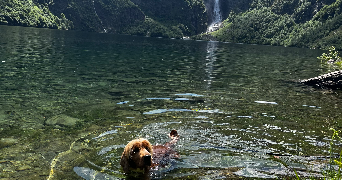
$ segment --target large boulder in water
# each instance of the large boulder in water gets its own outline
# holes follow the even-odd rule
[[[324,88],[337,89],[341,89],[342,87],[342,70],[338,70],[340,71],[336,71],[321,75],[313,78],[301,80],[300,83],[307,84],[305,85],[310,85],[316,87]]]

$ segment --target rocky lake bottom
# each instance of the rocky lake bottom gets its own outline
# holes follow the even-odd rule
[[[329,128],[341,129],[341,95],[339,90],[317,89],[299,84],[300,79],[313,77],[328,71],[317,59],[323,51],[306,49],[212,42],[124,36],[31,28],[0,26],[0,127],[0,179],[119,179],[124,177],[119,164],[121,154],[125,145],[134,138],[143,137],[149,139],[152,144],[162,144],[168,141],[167,133],[172,129],[177,129],[181,139],[176,147],[182,158],[172,162],[169,166],[154,173],[152,177],[156,179],[187,178],[204,179],[225,178],[270,178],[295,177],[294,170],[304,177],[320,177],[329,159],[329,149],[332,133]],[[335,141],[334,156],[341,152],[341,142]]]

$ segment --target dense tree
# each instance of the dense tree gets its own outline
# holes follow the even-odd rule
[[[131,34],[149,36],[175,37],[178,38],[185,36],[194,35],[205,31],[206,28],[207,18],[204,5],[202,0],[176,0],[172,1],[166,0],[147,0],[145,1],[137,0],[42,0],[4,0],[0,2],[0,24],[27,26],[65,29],[71,29],[94,32],[102,32]]]
[[[266,0],[254,0],[251,4],[249,10],[236,14],[232,11],[227,19],[223,22],[220,29],[215,32],[200,35],[194,38],[208,38],[225,41],[244,43],[251,43],[275,45],[291,46],[317,48],[321,48],[326,49],[333,45],[338,49],[342,49],[342,42],[341,37],[342,31],[342,0],[324,0],[320,1],[312,0]]]
[[[36,3],[31,0],[19,1],[21,0],[2,0],[0,3],[0,23],[3,24],[26,26],[41,27],[46,28],[65,29],[69,29],[73,27],[72,22],[65,18],[65,16],[58,17],[51,13],[47,5],[48,4],[42,4]]]

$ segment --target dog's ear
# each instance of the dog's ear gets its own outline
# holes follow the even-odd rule
[[[143,145],[146,149],[152,156],[153,153],[153,148],[151,144],[148,140],[144,139],[142,143],[143,143]]]
[[[129,164],[130,148],[129,148],[126,146],[123,153],[122,154],[120,164],[122,167],[125,173],[128,173],[129,171],[129,167],[130,169]]]

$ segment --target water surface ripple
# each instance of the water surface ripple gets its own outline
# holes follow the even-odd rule
[[[148,138],[153,144],[162,144],[168,141],[167,133],[172,129],[177,129],[181,138],[176,147],[182,158],[171,162],[169,166],[153,173],[152,178],[159,179],[192,177],[196,179],[209,179],[232,178],[242,176],[248,178],[276,178],[294,175],[293,167],[302,176],[321,176],[321,171],[327,159],[331,135],[330,126],[341,130],[341,98],[340,91],[317,90],[295,83],[300,79],[316,76],[328,70],[321,67],[318,58],[323,51],[317,50],[212,42],[188,41],[66,31],[17,27],[0,26],[0,135],[0,168],[3,172],[0,178],[21,179],[28,178],[43,179],[119,179],[124,177],[119,164],[122,151],[127,142],[138,137]],[[341,144],[336,142],[336,153],[341,152]]]

